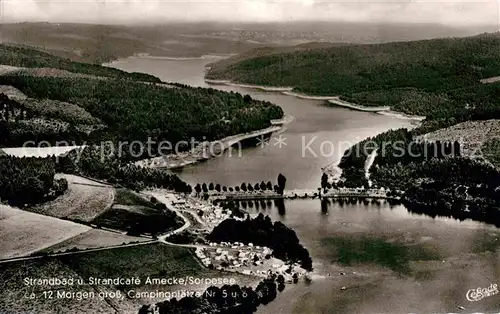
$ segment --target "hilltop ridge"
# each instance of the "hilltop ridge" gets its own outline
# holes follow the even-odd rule
[[[427,116],[433,119],[446,118],[463,114],[467,103],[470,108],[484,109],[496,103],[498,84],[482,84],[480,80],[500,75],[500,36],[498,32],[462,38],[449,38],[387,43],[346,45],[335,47],[306,49],[298,51],[269,54],[240,59],[235,58],[212,65],[207,74],[207,78],[229,80],[239,83],[269,86],[292,86],[296,92],[312,95],[325,96],[340,96],[341,99],[364,106],[389,106],[394,110],[409,114]],[[482,95],[481,102],[474,94],[476,90]]]

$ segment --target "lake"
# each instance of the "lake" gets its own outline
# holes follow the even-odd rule
[[[496,228],[485,224],[469,221],[460,222],[454,219],[436,218],[409,213],[402,205],[392,206],[383,202],[379,204],[341,204],[337,202],[322,203],[318,200],[288,200],[281,204],[247,202],[243,204],[251,214],[264,213],[292,228],[311,254],[315,269],[310,283],[303,282],[289,286],[270,305],[259,307],[258,314],[290,313],[404,313],[498,311],[499,295],[488,297],[476,302],[467,301],[466,295],[468,290],[500,283],[500,234]],[[345,149],[356,142],[390,129],[415,126],[411,121],[377,114],[325,106],[323,101],[305,100],[275,92],[267,92],[231,86],[211,86],[218,89],[248,94],[256,99],[270,101],[281,106],[286,114],[295,118],[281,134],[275,134],[266,144],[237,151],[227,151],[224,155],[178,171],[179,177],[192,184],[202,182],[233,186],[246,182],[275,181],[280,172],[287,177],[287,189],[319,187],[322,167],[338,163]],[[204,66],[219,59],[213,56],[197,59],[176,60],[172,59],[132,58],[112,62],[111,66],[127,71],[145,72],[159,77],[166,82],[177,82],[194,86],[209,87],[204,81]]]
[[[281,134],[282,142],[278,141],[280,135],[275,135],[266,146],[245,149],[240,155],[238,151],[227,151],[223,158],[216,158],[195,166],[187,167],[178,172],[181,178],[191,184],[201,182],[211,182],[223,185],[239,185],[243,182],[275,181],[279,173],[283,173],[287,178],[287,188],[318,188],[323,167],[339,161],[345,149],[361,140],[393,128],[414,127],[410,120],[404,120],[373,113],[353,111],[338,107],[326,107],[323,101],[301,99],[276,92],[268,92],[231,86],[207,85],[204,81],[204,65],[216,61],[217,57],[207,57],[203,59],[172,60],[168,59],[131,58],[115,61],[111,65],[123,70],[144,72],[157,76],[167,82],[178,82],[194,86],[209,87],[251,95],[255,99],[266,100],[281,106],[286,114],[295,117],[294,121],[286,126],[286,131]]]

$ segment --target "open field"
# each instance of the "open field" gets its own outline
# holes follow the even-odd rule
[[[114,232],[96,229],[92,229],[88,231],[77,235],[65,241],[59,243],[43,250],[45,252],[51,253],[60,252],[76,248],[80,250],[99,248],[119,245],[124,243],[127,244],[134,242],[139,242],[150,241],[146,238],[130,236]]]
[[[480,83],[487,84],[495,83],[496,82],[500,81],[500,76],[494,76],[496,77],[492,77],[483,79],[480,80]]]
[[[118,187],[115,191],[115,196],[113,205],[107,210],[103,212],[93,219],[92,223],[102,227],[120,230],[128,231],[130,235],[151,234],[163,233],[176,228],[182,225],[182,220],[172,212],[163,210],[156,207],[157,205],[146,198],[130,190]]]
[[[126,230],[132,225],[144,216],[144,212],[140,208],[129,206],[115,205],[115,206],[96,217],[92,222],[93,223],[99,226],[115,229],[122,230]]]
[[[0,258],[8,258],[24,256],[66,240],[89,230],[89,227],[71,222],[29,212],[8,206],[0,205],[0,247],[2,248],[0,252]]]
[[[481,157],[481,148],[483,144],[492,139],[500,139],[500,120],[496,119],[490,119],[492,120],[478,121],[469,121],[457,124],[453,126],[435,131],[419,137],[431,141],[458,141],[461,145],[461,153],[463,156],[474,157]]]
[[[5,65],[1,64],[3,65],[0,65],[0,75],[4,75],[5,74],[19,71],[21,68],[13,66]]]
[[[146,216],[151,215],[160,214],[160,211],[148,206],[134,205],[128,205],[114,204],[110,209],[99,216],[96,219],[100,218],[102,216],[108,216],[106,215],[113,217],[108,213],[113,212],[118,213],[122,211],[125,212],[125,211],[130,213],[131,214],[145,215]]]
[[[56,178],[65,178],[68,182],[68,189],[64,194],[53,201],[35,207],[29,210],[42,214],[56,217],[89,222],[112,206],[114,198],[114,188],[97,182],[73,175],[67,175],[57,174]]]

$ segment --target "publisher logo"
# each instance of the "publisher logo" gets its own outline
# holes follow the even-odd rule
[[[488,287],[484,288],[479,287],[474,289],[467,290],[466,297],[468,301],[473,302],[479,301],[487,297],[489,297],[495,295],[499,293],[498,286],[497,284],[492,284]]]

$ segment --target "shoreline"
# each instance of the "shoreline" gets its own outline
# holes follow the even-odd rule
[[[380,112],[379,114],[383,115],[400,119],[410,120],[414,120],[420,122],[424,121],[426,118],[425,116],[411,115],[404,113],[396,111],[388,110],[389,111]]]
[[[284,95],[296,97],[301,99],[314,100],[324,100],[333,105],[358,111],[375,113],[399,119],[422,121],[426,119],[426,117],[406,114],[402,112],[393,111],[390,106],[368,107],[347,102],[340,99],[339,96],[317,96],[298,93],[293,91],[293,87],[279,87],[235,83],[228,80],[219,80],[205,79],[205,82],[210,85],[223,85],[262,90],[269,92],[279,92]]]
[[[289,96],[293,96],[301,99],[312,100],[331,100],[336,98],[336,96],[313,96],[299,93],[291,91],[292,92],[284,92],[282,93]]]
[[[242,84],[233,83],[227,80],[215,80],[205,79],[205,82],[210,85],[219,85],[234,86],[257,89],[267,91],[276,91],[288,96],[296,97],[301,99],[316,100],[324,100],[333,105],[353,110],[378,114],[387,116],[392,118],[408,120],[413,120],[418,124],[427,118],[423,116],[409,115],[404,113],[391,110],[390,106],[376,107],[367,107],[349,103],[340,99],[339,96],[312,96],[291,91],[289,87],[270,87],[254,85]],[[328,175],[329,181],[337,182],[342,176],[343,169],[339,167],[335,162],[321,168],[322,172]]]
[[[291,92],[293,89],[293,87],[279,87],[265,86],[246,84],[242,84],[236,83],[226,80],[217,80],[205,79],[205,82],[210,85],[222,85],[240,87],[244,88],[257,89],[270,92]]]
[[[203,60],[212,58],[217,59],[225,59],[230,57],[233,55],[225,55],[207,54],[197,57],[185,57],[163,56],[157,56],[145,54],[139,54],[132,55],[127,57],[122,57],[102,63],[101,65],[107,67],[113,67],[113,63],[122,61],[128,59],[147,59],[160,60],[181,61]]]
[[[210,142],[204,142],[189,151],[170,155],[156,157],[137,161],[134,164],[140,167],[153,168],[160,168],[170,170],[179,169],[187,166],[192,165],[214,158],[221,154],[234,145],[248,139],[267,135],[282,130],[284,125],[288,122],[284,120],[285,116],[281,124],[275,124],[263,129],[257,130],[251,132],[233,135],[217,140]]]
[[[385,115],[394,118],[400,119],[422,121],[427,118],[424,116],[411,115],[401,112],[393,111],[390,106],[386,106],[370,107],[347,102],[348,101],[341,100],[339,96],[318,96],[310,95],[294,92],[294,87],[272,86],[245,84],[236,83],[229,80],[225,80],[209,79],[205,78],[204,81],[209,85],[222,85],[261,90],[267,92],[279,92],[282,94],[308,100],[324,100],[333,105],[359,111],[375,113]],[[175,61],[180,61],[201,60],[211,58],[225,59],[237,54],[222,55],[206,54],[199,57],[180,57],[154,56],[139,53],[128,57],[120,58],[101,64],[102,66],[113,67],[113,63],[132,58],[137,59],[159,59]]]
[[[367,112],[373,112],[377,113],[390,110],[390,106],[372,107],[364,106],[355,104],[342,100],[338,97],[334,97],[333,99],[328,99],[328,103],[338,106],[349,108],[355,110]]]

